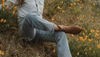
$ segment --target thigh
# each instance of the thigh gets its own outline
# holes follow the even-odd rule
[[[62,39],[63,33],[65,36],[65,33],[61,31],[56,32],[56,31],[53,33],[49,32],[51,31],[38,30],[36,34],[36,39],[38,37],[40,41],[44,41],[53,42],[57,43],[60,39],[61,37]]]
[[[36,35],[35,39],[38,38],[40,42],[41,41],[45,41],[50,42],[55,42],[55,37],[52,35],[55,34],[50,32],[50,31],[38,30],[36,31]]]
[[[54,26],[55,24],[44,19],[37,15],[27,14],[25,18],[25,22],[29,22],[27,23],[33,28],[40,29],[40,30],[53,31],[54,30]]]

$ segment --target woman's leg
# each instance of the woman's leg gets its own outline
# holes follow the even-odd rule
[[[29,23],[29,24],[32,28],[36,28],[41,30],[52,31],[50,32],[57,31],[64,31],[65,33],[76,34],[80,33],[82,30],[82,28],[81,27],[71,26],[57,25],[44,19],[43,19],[37,15],[35,15],[27,14],[25,18],[25,22]]]
[[[39,17],[38,15],[30,15],[30,14],[26,15],[26,17],[21,22],[19,22],[19,25],[20,27],[19,27],[20,29],[19,30],[20,31],[20,35],[25,38],[34,39],[35,36],[36,35],[36,29],[45,30],[49,31],[53,33],[54,32],[54,24],[53,23],[51,23],[41,18],[41,17]],[[20,24],[20,23],[22,23]],[[23,22],[22,22],[23,21]],[[35,28],[36,28],[36,29]]]
[[[32,28],[34,28],[47,31],[54,32],[54,28],[55,24],[43,19],[39,16],[37,15],[27,14],[25,18],[24,23],[26,26],[27,24]]]
[[[34,28],[41,30],[50,31],[52,33],[54,33],[54,31],[63,31],[67,33],[76,34],[78,34],[81,30],[81,28],[79,27],[66,26],[62,25],[57,25],[59,26],[55,25],[55,24],[43,19],[37,15],[33,15],[27,14],[29,15],[26,15],[25,19],[21,20],[21,22],[19,22],[19,29],[20,27],[19,32],[21,33],[19,33],[22,37],[26,37],[29,38],[34,39],[36,32],[36,30]]]
[[[46,41],[55,42],[57,45],[57,49],[58,57],[72,57],[69,47],[68,41],[65,33],[61,31],[57,32],[54,32],[53,34],[50,32],[49,31],[37,30],[37,35],[41,41]]]

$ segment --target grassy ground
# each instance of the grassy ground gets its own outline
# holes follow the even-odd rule
[[[74,0],[74,1],[72,4],[71,1],[50,0],[50,1],[45,0],[45,4],[43,18],[54,23],[58,24],[74,26],[79,26],[83,28],[83,30],[80,34],[76,35],[66,34],[68,38],[71,52],[73,57],[100,57],[100,31],[99,33],[100,27],[100,11],[99,1],[85,0]],[[21,37],[18,36],[17,29],[17,18],[16,14],[18,13],[12,14],[13,13],[11,12],[15,10],[13,10],[8,13],[6,11],[2,11],[3,13],[0,12],[0,57],[57,57],[56,49],[56,45],[55,43],[47,42],[40,44],[42,42],[38,42],[37,39],[30,43],[23,42]],[[1,23],[2,18],[4,20],[6,20],[6,22],[2,21]],[[9,16],[9,15],[12,15],[10,19]],[[7,13],[4,13],[5,12]]]

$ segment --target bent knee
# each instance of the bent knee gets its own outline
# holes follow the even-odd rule
[[[66,35],[66,33],[62,31],[57,33],[58,36],[62,36]]]
[[[66,33],[62,31],[61,32],[57,32],[55,33],[56,37],[55,35],[56,39],[57,43],[59,40],[63,38],[67,38]]]

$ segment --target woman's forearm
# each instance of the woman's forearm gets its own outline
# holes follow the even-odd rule
[[[9,11],[10,10],[14,7],[13,4],[11,4],[11,2],[7,1],[4,3],[4,7],[8,6]],[[0,4],[0,11],[2,8],[2,4]],[[10,4],[12,5],[10,6],[9,7]]]
[[[8,7],[9,11],[10,10],[14,7],[13,4],[16,6],[17,4],[17,0],[8,0],[4,3],[4,7],[5,9],[7,5]],[[0,4],[0,11],[2,8],[2,4]]]
[[[10,11],[13,7],[13,3],[9,1],[6,1],[5,4],[5,6],[8,6],[8,8]],[[10,6],[10,4],[11,4],[11,5]]]
[[[7,6],[8,6],[8,8],[10,11],[13,7],[13,5],[10,6],[6,5],[5,3],[4,8]],[[0,11],[2,8],[2,4],[0,4]]]
[[[2,8],[2,4],[0,4],[0,11]]]

